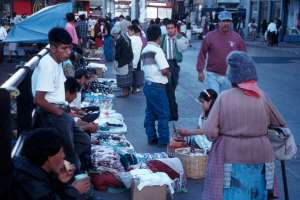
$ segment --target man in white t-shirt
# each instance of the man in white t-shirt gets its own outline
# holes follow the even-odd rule
[[[49,32],[48,36],[50,47],[49,53],[42,57],[38,65],[34,70],[32,77],[32,92],[35,104],[38,106],[36,127],[51,127],[56,128],[61,135],[64,141],[64,148],[66,155],[66,159],[72,163],[80,170],[80,163],[79,156],[80,149],[76,149],[76,143],[82,143],[89,145],[89,137],[83,138],[82,135],[86,133],[80,131],[76,125],[74,119],[64,111],[67,109],[67,104],[65,100],[65,90],[64,83],[66,79],[63,72],[62,62],[68,59],[71,53],[72,47],[72,38],[66,30],[62,28],[54,28]]]
[[[144,126],[146,130],[146,134],[148,138],[148,144],[152,145],[157,144],[161,146],[166,146],[169,142],[169,128],[168,124],[169,118],[169,105],[167,96],[166,91],[166,84],[168,83],[169,69],[169,65],[167,61],[164,53],[160,46],[161,28],[157,25],[153,25],[148,28],[147,33],[147,37],[149,42],[143,50],[141,55],[142,67],[145,77],[144,92],[146,99],[146,106]],[[158,121],[157,126],[157,130],[156,132],[155,121]]]

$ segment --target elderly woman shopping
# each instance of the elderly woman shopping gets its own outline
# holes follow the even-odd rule
[[[115,41],[115,65],[117,82],[117,86],[122,89],[122,93],[119,97],[125,97],[129,96],[130,89],[132,85],[133,78],[132,71],[132,65],[133,55],[131,43],[130,38],[126,35],[121,33],[121,29],[120,26],[116,25],[112,28],[111,33]]]
[[[276,183],[274,186],[274,162],[275,158],[271,144],[267,136],[267,130],[270,125],[284,127],[285,123],[283,119],[277,110],[256,83],[257,77],[255,65],[252,59],[244,52],[235,51],[227,56],[227,62],[229,66],[228,76],[233,88],[223,92],[217,99],[207,119],[204,123],[204,131],[209,139],[213,141],[213,146],[209,157],[202,199],[209,200],[231,200],[236,199],[241,200],[250,199],[261,200],[272,199],[272,195],[276,195]]]

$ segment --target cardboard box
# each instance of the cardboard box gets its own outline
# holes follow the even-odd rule
[[[131,200],[167,200],[168,198],[168,187],[167,185],[159,186],[148,186],[144,187],[140,192],[137,188],[137,182],[135,179],[132,183],[131,188]]]

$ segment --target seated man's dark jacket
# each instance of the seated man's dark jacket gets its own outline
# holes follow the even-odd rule
[[[47,173],[42,168],[31,163],[25,158],[21,157],[18,157],[13,160],[14,166],[13,185],[14,195],[16,200],[72,200],[77,200],[81,199],[81,197],[77,190],[70,185],[64,184],[57,180],[54,176]]]

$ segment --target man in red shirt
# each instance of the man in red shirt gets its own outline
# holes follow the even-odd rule
[[[224,90],[229,88],[230,84],[226,76],[227,67],[226,58],[230,52],[237,50],[240,51],[246,51],[245,43],[238,33],[234,32],[232,29],[232,16],[230,12],[226,11],[221,11],[218,16],[219,21],[217,29],[208,33],[203,41],[198,57],[197,67],[199,81],[204,82],[207,88],[213,89],[219,93]],[[206,71],[204,70],[206,67]]]

